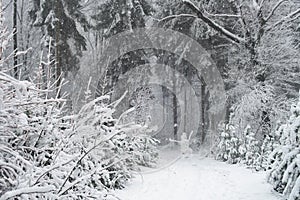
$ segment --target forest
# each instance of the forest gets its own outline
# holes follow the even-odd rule
[[[46,199],[152,200],[222,200],[300,200],[300,0],[0,0],[0,200],[25,199],[31,200]]]

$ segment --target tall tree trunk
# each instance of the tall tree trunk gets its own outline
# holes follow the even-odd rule
[[[0,0],[0,33],[2,36],[3,30],[3,11],[2,4],[3,6],[2,0]],[[2,50],[3,52],[2,45],[2,38],[0,38],[0,45],[1,43],[0,48],[0,63],[1,65],[2,58]],[[3,66],[0,66],[0,68],[1,67]],[[1,71],[1,68],[0,69]]]
[[[178,140],[178,112],[177,107],[178,107],[177,103],[176,84],[176,70],[174,66],[173,73],[173,84],[172,82],[173,88],[173,100],[172,98],[173,102],[173,126],[174,136],[174,140]]]
[[[13,58],[14,70],[14,74],[15,78],[18,78],[18,59],[17,55],[18,43],[17,26],[18,9],[17,4],[18,6],[17,0],[14,0],[13,3],[13,46],[14,54]]]
[[[60,94],[60,89],[62,81],[62,58],[61,45],[60,40],[61,42],[61,35],[60,30],[61,32],[61,26],[60,21],[58,21],[55,27],[55,67],[55,78],[57,82],[56,86],[57,88],[57,95],[59,98]],[[55,13],[57,18],[59,19],[61,15],[62,10],[61,5],[62,7],[62,4],[60,0],[56,0],[55,3]]]
[[[201,141],[202,145],[204,143],[207,132],[205,124],[206,124],[205,118],[206,106],[206,84],[203,78],[201,76]]]
[[[20,18],[19,21],[20,26],[19,27],[19,31],[20,35],[19,33],[20,38],[19,40],[20,42],[19,47],[21,51],[23,51],[27,50],[26,48],[25,41],[26,43],[25,39],[25,35],[24,37],[25,32],[24,27],[25,27],[24,18],[24,12],[25,12],[24,8],[25,4],[24,6],[24,0],[20,0],[22,1],[19,3],[20,10],[19,8],[20,12],[19,17]],[[25,68],[27,65],[26,59],[27,55],[23,53],[22,58],[20,61]]]

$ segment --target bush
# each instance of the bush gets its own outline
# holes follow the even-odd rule
[[[235,129],[233,125],[227,124],[222,127],[220,137],[220,141],[218,145],[217,155],[217,159],[222,161],[227,162],[231,164],[235,164],[239,162],[240,162],[242,156],[241,155],[240,147],[242,142],[236,135]]]
[[[237,134],[233,125],[227,124],[221,129],[220,140],[219,145],[218,143],[217,159],[232,164],[241,163],[246,165],[257,170],[265,170],[268,165],[268,157],[273,149],[273,139],[269,136],[265,136],[264,141],[261,142],[255,138],[255,133],[252,132],[250,126],[247,126],[243,134]]]
[[[0,74],[0,199],[88,199],[92,198],[99,199],[106,199],[110,197],[108,191],[113,188],[122,188],[127,180],[132,177],[131,170],[137,169],[139,164],[147,166],[154,166],[157,156],[156,147],[157,141],[146,135],[147,128],[134,124],[121,124],[119,119],[113,118],[114,109],[119,101],[109,104],[109,96],[100,97],[86,104],[77,115],[68,116],[64,113],[61,99],[48,99],[44,91],[40,91],[31,83],[17,80],[1,72]]]
[[[276,132],[276,135],[279,140],[277,146],[272,153],[269,159],[270,168],[271,170],[268,177],[269,182],[272,183],[275,190],[283,194],[290,200],[300,200],[300,99],[297,105],[292,106],[291,113],[290,117],[286,124],[281,125]]]

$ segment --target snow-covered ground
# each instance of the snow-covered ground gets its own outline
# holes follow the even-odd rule
[[[188,158],[183,158],[177,159],[179,154],[170,152],[163,154],[160,163],[161,169],[145,169],[130,182],[126,189],[115,191],[115,195],[119,197],[122,200],[280,200],[281,198],[273,192],[271,186],[265,181],[265,173],[259,172],[260,173],[254,172],[242,166],[230,165],[197,155],[193,155]]]

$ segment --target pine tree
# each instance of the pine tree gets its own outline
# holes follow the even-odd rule
[[[220,160],[231,164],[235,164],[240,162],[246,150],[241,148],[242,143],[241,139],[237,137],[237,132],[236,134],[235,127],[231,124],[226,124],[221,128],[220,141],[218,145],[218,146],[216,158]]]
[[[146,0],[128,0],[120,1],[114,0],[110,0],[100,4],[97,9],[98,10],[96,14],[91,17],[96,21],[96,30],[106,29],[105,36],[111,36],[122,32],[127,30],[131,30],[135,28],[140,28],[145,27],[146,23],[146,18],[152,14],[153,10]]]
[[[3,4],[2,0],[0,0],[0,67],[2,67],[2,62],[1,64],[2,60],[2,56],[3,50],[2,44],[3,38],[2,39],[3,29],[3,10],[2,5],[3,7],[2,3]]]
[[[33,22],[34,26],[39,27],[43,30],[45,30],[44,34],[46,40],[52,39],[55,47],[52,54],[55,59],[55,71],[56,77],[55,77],[58,81],[57,85],[61,85],[61,77],[63,73],[71,72],[75,73],[79,68],[79,59],[82,55],[82,51],[86,50],[86,41],[79,30],[78,23],[87,31],[89,26],[85,16],[80,10],[81,6],[81,0],[67,1],[69,0],[51,0],[47,1],[33,0],[33,8],[30,12],[30,16]]]
[[[92,16],[96,24],[95,29],[98,31],[104,31],[104,37],[107,38],[125,31],[131,31],[136,28],[144,28],[146,25],[146,18],[151,15],[152,10],[150,5],[144,0],[128,0],[124,1],[110,0],[104,3],[101,3],[97,9],[98,10],[96,14]],[[110,66],[110,69],[107,74],[111,79],[114,84],[117,80],[119,75],[128,71],[136,66],[141,65],[148,62],[143,58],[146,54],[146,52],[142,50],[138,51],[132,52],[122,56]]]
[[[14,33],[13,40],[14,57],[14,72],[13,72],[15,77],[18,78],[18,58],[17,54],[18,46],[18,41],[17,24],[17,19],[18,11],[17,13],[18,7],[18,2],[19,1],[15,0],[13,2],[13,35]]]

